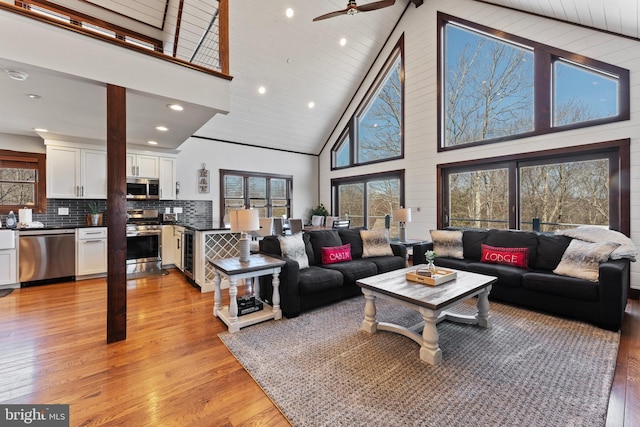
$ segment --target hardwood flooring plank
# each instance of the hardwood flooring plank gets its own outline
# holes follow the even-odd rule
[[[110,344],[106,343],[106,308],[107,288],[105,278],[18,289],[0,301],[0,403],[70,403],[71,426],[122,426],[195,425],[228,427],[251,426],[281,427],[290,424],[216,335],[227,327],[213,315],[213,294],[202,294],[186,282],[181,273],[171,269],[168,275],[127,281],[127,340]],[[640,301],[630,300],[625,318],[610,401],[607,425],[612,427],[640,425]],[[243,287],[238,294],[248,293],[251,287]],[[223,304],[228,304],[228,294],[223,294]]]

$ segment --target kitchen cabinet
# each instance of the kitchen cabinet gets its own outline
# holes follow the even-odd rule
[[[15,288],[19,287],[18,280],[17,242],[17,233],[12,230],[4,230],[0,229],[0,288]]]
[[[76,279],[79,279],[105,275],[108,269],[107,234],[107,227],[92,227],[90,228],[78,228],[76,231]]]
[[[174,237],[176,245],[176,249],[175,260],[174,265],[181,271],[183,271],[183,249],[182,242],[185,228],[181,226],[174,226]]]
[[[47,159],[46,163],[47,187],[47,198],[74,198],[107,199],[107,158],[106,151],[54,145],[47,145],[46,150]]]
[[[176,238],[174,234],[174,225],[163,225],[162,228],[161,254],[162,264],[163,267],[174,265],[176,264],[177,242]]]
[[[159,157],[159,189],[160,193],[159,195],[160,199],[171,200],[176,199],[176,158]]]
[[[143,154],[138,154],[131,152],[127,152],[126,157],[126,165],[127,177],[154,178],[160,178],[160,160],[158,156]]]

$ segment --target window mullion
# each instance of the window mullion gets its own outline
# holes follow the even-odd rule
[[[553,88],[552,75],[552,64],[551,55],[537,48],[534,52],[534,131],[539,131],[551,128],[551,119],[552,115],[551,108],[551,101]]]

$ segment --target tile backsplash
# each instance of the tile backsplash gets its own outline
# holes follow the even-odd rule
[[[86,224],[86,217],[89,212],[89,202],[96,202],[100,210],[103,214],[103,220],[106,220],[106,200],[72,199],[47,199],[47,209],[46,213],[33,213],[32,220],[41,222],[46,226],[69,226],[71,227]],[[207,224],[212,222],[212,201],[208,200],[159,200],[154,201],[126,201],[126,210],[137,209],[158,209],[159,213],[165,212],[165,208],[170,208],[172,212],[174,207],[178,207],[182,208],[183,212],[180,216],[180,221],[185,222],[194,222]],[[68,215],[58,215],[59,208],[68,208]],[[0,215],[0,219],[4,228],[6,223],[6,215]],[[16,216],[16,220],[18,220],[18,212],[14,212]]]

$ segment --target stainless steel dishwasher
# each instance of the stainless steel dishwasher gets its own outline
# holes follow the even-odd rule
[[[75,274],[75,229],[36,230],[19,230],[19,279],[22,287],[26,286],[51,282],[55,279],[72,278]]]

